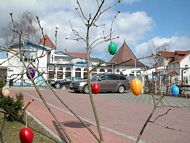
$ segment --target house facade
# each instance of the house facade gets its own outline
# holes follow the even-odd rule
[[[166,74],[169,78],[172,84],[173,83],[181,84],[185,84],[189,85],[190,83],[190,50],[186,50],[188,51],[177,51],[173,52],[161,51],[158,52],[159,58],[159,66],[163,66],[166,72]]]
[[[7,53],[5,51],[1,50],[0,51],[0,80],[6,81],[7,73],[8,60],[7,59]],[[0,50],[1,48],[2,48],[1,46]]]
[[[51,57],[48,63],[48,79],[51,80],[59,80],[64,79],[71,76],[74,77],[80,77],[85,79],[87,76],[87,70],[86,57],[87,57],[86,53],[73,52],[69,52],[57,51],[55,49],[51,51]],[[123,44],[118,51],[109,62],[105,62],[100,59],[96,58],[90,58],[90,66],[89,68],[90,70],[96,65],[100,62],[102,63],[99,67],[92,72],[91,76],[98,73],[106,73],[108,72],[113,73],[122,74],[127,76],[132,75],[134,76],[138,74],[141,74],[141,70],[144,69],[145,65],[140,62],[132,52],[125,42]]]
[[[47,64],[48,54],[47,54],[51,49],[48,47],[44,47],[40,45],[35,44],[28,42],[26,42],[25,45],[21,45],[21,53],[19,50],[19,45],[14,45],[10,47],[11,51],[10,49],[11,52],[8,52],[8,57],[7,72],[7,81],[14,86],[28,86],[32,85],[32,82],[27,78],[26,73],[26,68],[34,65],[37,68],[40,73],[39,75],[36,71],[35,80],[36,84],[39,85],[45,86],[45,81],[44,83],[43,77],[47,80],[47,71]]]
[[[60,80],[64,79],[68,77],[80,77],[84,79],[87,78],[87,66],[86,57],[87,57],[86,53],[78,52],[57,51],[55,46],[49,37],[45,35],[38,44],[30,43],[32,42],[27,42],[19,48],[19,45],[17,44],[10,47],[11,51],[12,52],[8,52],[7,60],[4,64],[4,66],[1,65],[0,68],[3,69],[4,67],[6,74],[8,83],[12,82],[13,86],[29,86],[33,83],[29,80],[26,75],[26,69],[25,64],[27,67],[32,65],[31,63],[39,70],[40,74],[36,73],[35,77],[35,81],[37,85],[41,85],[45,86],[43,78],[46,80]],[[108,73],[106,72],[121,74],[128,76],[130,75],[134,76],[140,74],[141,74],[141,70],[145,67],[136,57],[125,42],[123,44],[118,51],[109,62],[105,62],[100,59],[96,58],[90,58],[90,63],[89,68],[90,70],[95,66],[101,62],[102,63],[96,70],[92,71],[91,76],[98,73]],[[18,55],[20,48],[22,54]]]

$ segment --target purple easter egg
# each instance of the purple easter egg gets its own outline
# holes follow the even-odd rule
[[[33,67],[29,67],[27,70],[26,74],[28,78],[29,79],[33,79],[35,75],[35,71]]]

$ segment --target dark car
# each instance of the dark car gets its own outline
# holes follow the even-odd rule
[[[102,74],[97,74],[95,75],[90,79],[92,84],[96,82],[99,83],[100,87],[100,92],[117,92],[121,93],[125,92],[125,91],[130,89],[130,87],[129,80],[124,76],[118,74],[108,73],[104,73]],[[88,93],[89,91],[87,83],[87,80],[82,80],[80,81],[75,81],[70,83],[70,89],[74,90],[76,92],[81,92]]]
[[[81,79],[83,78],[77,77],[67,77],[63,80],[59,80],[53,81],[50,82],[51,86],[57,89],[63,88],[64,85],[66,88],[69,88],[69,84],[73,81],[83,80]]]

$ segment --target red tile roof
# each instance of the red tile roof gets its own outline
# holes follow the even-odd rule
[[[168,58],[174,57],[175,53],[175,52],[164,51],[160,51],[159,50],[158,55],[163,57]]]
[[[87,58],[87,54],[86,53],[72,52],[67,52],[67,54],[78,58]]]
[[[50,48],[55,48],[55,46],[51,40],[46,34],[42,39],[41,37],[39,44],[44,45]]]
[[[173,52],[165,51],[159,51],[158,54],[159,56],[167,58],[174,58],[169,62],[172,63],[176,63],[181,61],[186,55],[190,54],[190,50],[186,50],[188,51],[177,51]]]
[[[185,55],[190,54],[190,50],[186,51],[175,51],[175,54],[178,55]]]

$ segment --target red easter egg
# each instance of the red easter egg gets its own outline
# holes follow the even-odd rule
[[[100,85],[97,83],[93,83],[92,86],[92,92],[96,94],[98,94],[100,91]]]
[[[30,128],[26,127],[24,129],[23,127],[20,131],[19,135],[21,143],[32,143],[34,135],[33,134],[32,130]]]

